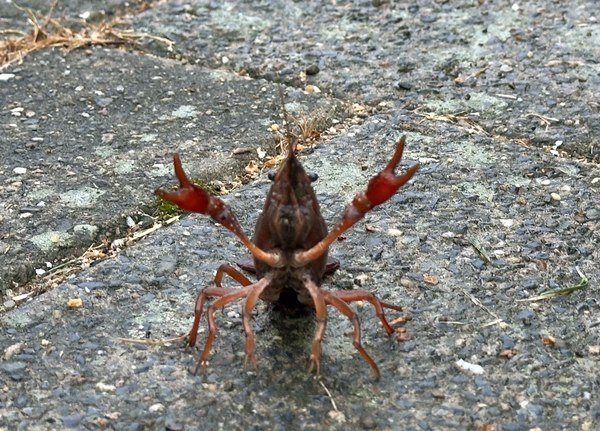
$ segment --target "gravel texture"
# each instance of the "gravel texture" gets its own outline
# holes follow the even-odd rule
[[[306,373],[314,324],[312,316],[285,317],[261,302],[252,320],[257,337],[257,372],[243,368],[244,337],[238,304],[218,313],[219,331],[205,376],[192,374],[200,349],[183,350],[180,342],[148,346],[119,339],[163,339],[183,334],[191,327],[195,295],[210,283],[219,264],[244,260],[248,254],[231,234],[199,214],[186,217],[74,275],[52,291],[25,301],[5,290],[0,326],[0,429],[230,430],[351,429],[595,430],[600,426],[600,305],[598,301],[600,215],[598,149],[599,45],[596,2],[578,0],[570,3],[450,2],[234,2],[166,1],[130,17],[134,29],[167,36],[178,42],[173,53],[151,42],[143,47],[150,55],[97,48],[65,54],[58,50],[40,52],[2,71],[16,76],[0,84],[2,147],[8,150],[0,168],[0,267],[12,277],[11,259],[36,267],[76,252],[46,254],[38,245],[54,241],[53,231],[80,236],[82,249],[104,235],[112,239],[128,214],[149,214],[153,208],[152,189],[176,182],[169,168],[169,153],[179,151],[189,175],[228,182],[247,164],[231,154],[236,147],[262,148],[273,142],[268,127],[278,117],[277,74],[290,86],[316,85],[323,93],[306,94],[286,87],[286,103],[304,105],[308,111],[322,109],[343,121],[345,102],[356,115],[342,132],[300,155],[307,170],[320,175],[315,185],[327,224],[332,227],[346,203],[386,164],[400,135],[408,135],[403,168],[420,161],[422,169],[391,201],[370,213],[330,249],[342,268],[323,282],[328,289],[367,289],[389,302],[401,304],[413,319],[404,325],[411,338],[401,342],[386,337],[368,304],[355,306],[362,322],[364,345],[380,366],[382,377],[377,383],[350,343],[350,322],[332,309],[324,341],[320,380]],[[252,231],[270,183],[265,175],[225,196],[248,233]],[[530,301],[548,290],[581,284],[581,271],[589,285],[563,297]],[[90,6],[88,2],[73,2],[62,10],[71,21]],[[6,283],[14,294],[26,291],[30,273]],[[112,1],[101,15],[124,13],[126,4]],[[34,198],[39,189],[50,190],[47,196]],[[43,199],[43,211],[31,211]],[[160,175],[150,175],[161,164]]]

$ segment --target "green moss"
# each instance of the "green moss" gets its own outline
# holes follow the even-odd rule
[[[212,195],[216,196],[220,196],[219,190],[217,190],[214,186],[207,182],[200,179],[192,179],[191,182],[196,185],[199,186]]]
[[[158,199],[157,217],[161,220],[166,220],[183,213],[183,211],[176,205],[170,202],[160,199]]]

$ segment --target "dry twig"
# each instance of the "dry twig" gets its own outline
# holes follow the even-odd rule
[[[440,114],[433,112],[424,112],[424,107],[420,107],[412,111],[415,114],[424,118],[422,122],[426,120],[433,121],[440,121],[459,125],[464,128],[467,132],[480,135],[489,136],[482,126],[464,113],[452,114]]]
[[[13,35],[0,40],[0,71],[13,63],[22,61],[24,57],[33,52],[52,47],[63,47],[67,52],[84,47],[96,45],[105,46],[118,46],[135,44],[141,39],[152,39],[168,45],[168,49],[172,49],[173,42],[167,39],[146,33],[116,28],[125,21],[114,20],[110,22],[101,22],[97,24],[86,25],[77,30],[64,26],[61,21],[51,18],[58,0],[54,0],[48,12],[43,17],[39,17],[30,9],[25,9],[15,5],[20,10],[27,16],[27,20],[33,29],[27,33],[14,29],[2,30],[0,34]]]

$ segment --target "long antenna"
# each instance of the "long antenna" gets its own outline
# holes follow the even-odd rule
[[[281,81],[278,84],[278,89],[280,100],[282,110],[286,127],[286,135],[288,143],[288,157],[295,154],[296,150],[297,138],[293,137],[290,125],[289,116],[287,111],[285,107],[284,96]]]

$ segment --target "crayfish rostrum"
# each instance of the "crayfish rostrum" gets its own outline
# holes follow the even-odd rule
[[[244,299],[242,321],[246,336],[245,355],[246,361],[256,365],[254,354],[255,339],[251,326],[251,316],[258,299],[274,303],[293,298],[300,304],[314,309],[316,316],[316,328],[311,348],[309,372],[313,370],[319,371],[321,344],[327,322],[327,306],[333,306],[348,318],[353,326],[353,345],[371,368],[376,378],[379,377],[379,368],[362,346],[358,317],[348,304],[355,301],[365,301],[372,304],[384,330],[390,335],[394,332],[384,315],[385,308],[401,311],[401,307],[381,301],[370,292],[359,290],[329,291],[320,287],[325,272],[335,267],[328,264],[328,247],[370,210],[386,201],[415,174],[419,167],[416,163],[400,176],[393,172],[402,158],[405,141],[403,136],[399,141],[393,156],[385,168],[371,179],[365,191],[358,193],[344,211],[340,222],[328,233],[311,183],[314,177],[307,174],[295,154],[297,140],[291,137],[287,156],[275,175],[271,177],[273,182],[255,229],[253,240],[248,238],[228,205],[202,188],[190,182],[183,169],[178,155],[174,154],[174,168],[181,187],[174,192],[157,189],[155,194],[187,211],[207,214],[237,236],[253,255],[252,272],[256,273],[258,281],[252,282],[242,273],[230,265],[222,265],[217,271],[214,283],[201,291],[195,302],[195,317],[187,342],[190,347],[195,345],[202,312],[206,298],[216,298],[207,308],[208,336],[196,367],[206,367],[211,347],[217,332],[214,313],[235,300]],[[241,287],[224,287],[221,282],[225,273],[239,283]]]

